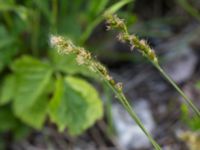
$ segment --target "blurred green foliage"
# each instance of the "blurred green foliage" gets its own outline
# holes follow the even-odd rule
[[[199,131],[200,129],[200,121],[199,116],[195,115],[192,115],[189,110],[187,106],[184,104],[182,104],[181,109],[181,118],[184,123],[192,130],[195,131]],[[195,88],[198,90],[200,90],[200,81],[197,81],[195,85]]]
[[[197,10],[194,6],[196,5],[191,5],[189,0],[177,0],[178,4],[189,14],[197,20],[200,21],[200,14],[198,10],[198,8]]]
[[[184,104],[182,104],[181,109],[182,114],[181,117],[182,121],[192,130],[194,131],[198,131],[200,128],[200,121],[199,116],[195,115],[191,115],[191,114],[188,109],[188,107]]]
[[[73,55],[65,56],[61,56],[49,47],[48,40],[50,34],[58,34],[69,37],[79,44],[83,46],[96,26],[103,21],[102,15],[105,10],[114,13],[132,0],[91,0],[87,1],[83,0],[73,0],[75,1],[66,0],[0,0],[0,90],[0,133],[7,131],[12,131],[16,138],[26,134],[31,128],[38,129],[42,129],[46,121],[48,116],[51,121],[56,124],[62,132],[66,127],[71,135],[79,135],[93,124],[96,120],[101,118],[103,114],[102,102],[99,97],[97,92],[92,85],[85,80],[85,78],[96,78],[95,74],[91,73],[83,67],[76,64]]]

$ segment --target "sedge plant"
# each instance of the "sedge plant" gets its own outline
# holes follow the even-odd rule
[[[50,45],[57,49],[59,53],[68,55],[69,54],[75,54],[76,56],[76,60],[78,64],[79,65],[83,65],[89,69],[90,70],[96,73],[99,77],[105,81],[105,82],[110,88],[114,93],[118,99],[130,115],[137,124],[141,129],[147,137],[152,144],[154,146],[155,150],[161,150],[160,146],[157,143],[153,138],[150,133],[146,130],[141,121],[135,112],[132,108],[128,101],[123,92],[122,85],[122,83],[116,83],[113,79],[109,74],[106,68],[100,63],[91,56],[90,52],[87,51],[83,48],[75,45],[68,39],[63,38],[65,37],[59,36],[53,36],[53,34],[50,38]]]
[[[158,59],[153,49],[149,46],[145,40],[141,40],[136,36],[134,34],[130,34],[127,29],[127,27],[123,20],[118,17],[115,15],[107,13],[105,13],[105,17],[107,21],[108,25],[108,29],[118,29],[119,31],[118,39],[123,42],[126,42],[130,44],[132,51],[135,47],[140,53],[142,53],[144,57],[145,57],[152,63],[154,67],[158,69],[158,70],[164,77],[176,90],[183,98],[188,106],[191,107],[198,117],[200,117],[200,112],[198,108],[194,105],[192,101],[178,86],[169,76],[161,67],[158,61]]]

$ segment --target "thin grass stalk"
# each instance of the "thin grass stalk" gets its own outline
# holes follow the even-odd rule
[[[128,101],[123,93],[122,87],[121,83],[116,83],[108,73],[107,69],[101,64],[99,62],[92,58],[90,53],[84,49],[85,48],[75,46],[70,40],[67,40],[60,36],[52,36],[50,40],[51,45],[56,48],[57,48],[60,53],[65,54],[75,54],[76,56],[76,60],[79,65],[83,65],[89,69],[90,70],[98,74],[105,82],[110,88],[117,97],[120,102],[130,115],[132,118],[141,129],[147,137],[152,144],[154,146],[155,150],[161,150],[160,146],[157,143],[153,138],[150,133],[146,130],[139,118],[132,108]]]
[[[187,96],[178,86],[165,72],[160,66],[158,60],[158,59],[153,49],[151,48],[150,47],[145,40],[141,40],[137,37],[134,35],[129,34],[126,25],[123,20],[119,18],[115,15],[105,13],[105,16],[107,20],[108,26],[109,24],[108,29],[118,29],[120,32],[118,38],[119,40],[123,42],[128,42],[131,46],[132,51],[135,48],[145,56],[158,70],[165,78],[176,90],[183,98],[185,103],[200,117],[200,112],[198,108],[194,105],[191,99],[187,97]]]
[[[160,65],[153,63],[153,64],[163,76],[176,90],[184,99],[187,105],[191,107],[193,110],[198,116],[199,117],[200,117],[200,113],[198,109],[192,102],[192,100],[187,97],[187,96],[177,85],[168,75],[160,66]]]
[[[58,0],[52,0],[52,28],[53,32],[56,32],[57,28],[57,24],[58,10]]]
[[[143,125],[141,121],[135,112],[132,108],[127,99],[123,93],[123,92],[118,90],[117,88],[116,90],[116,87],[109,83],[102,74],[98,71],[98,74],[102,77],[105,82],[110,88],[116,96],[120,102],[129,114],[131,117],[141,129],[147,137],[152,144],[156,150],[161,150],[161,148],[153,138]]]

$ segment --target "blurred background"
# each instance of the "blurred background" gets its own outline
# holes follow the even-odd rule
[[[140,54],[136,51],[130,52],[130,46],[117,40],[117,31],[106,31],[106,23],[102,15],[106,10],[116,14],[125,20],[130,32],[147,41],[155,51],[163,68],[193,101],[196,106],[200,107],[200,40],[200,1],[196,0],[90,0],[33,0],[0,0],[0,149],[13,150],[149,150],[153,149],[147,138],[118,102],[108,87],[92,73],[82,66],[78,66],[73,56],[60,56],[54,49],[49,46],[49,38],[51,34],[61,35],[70,38],[76,44],[84,47],[91,52],[93,56],[105,65],[114,79],[124,84],[124,92],[146,128],[161,146],[165,150],[200,150],[200,119],[188,109],[179,95],[149,62]],[[75,83],[82,88],[78,89]]]

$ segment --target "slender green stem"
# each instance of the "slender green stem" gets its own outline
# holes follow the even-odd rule
[[[32,16],[33,18],[33,22],[31,22],[35,25],[31,25],[32,31],[32,36],[31,43],[32,51],[34,56],[38,56],[39,55],[38,44],[39,35],[40,25],[40,13],[35,10],[33,12],[33,16]]]
[[[103,85],[104,93],[106,94],[105,103],[106,115],[108,123],[108,127],[107,130],[108,134],[113,135],[117,134],[116,133],[114,126],[112,112],[112,107],[111,96],[110,89],[107,85]]]
[[[58,10],[58,0],[52,0],[52,19],[53,17],[52,24],[52,28],[54,29],[52,29],[55,33],[57,29],[56,28],[57,24]]]
[[[75,46],[71,41],[67,40],[66,41],[63,37],[57,36],[52,36],[50,40],[52,46],[54,46],[59,49],[57,50],[65,54],[75,54],[77,55],[76,60],[79,65],[84,65],[92,71],[96,72],[99,76],[102,80],[103,79],[108,86],[112,90],[119,100],[123,106],[125,108],[132,118],[141,129],[147,137],[152,144],[154,146],[155,150],[161,150],[161,148],[156,142],[151,135],[145,128],[137,115],[134,111],[123,93],[123,91],[120,83],[116,84],[114,80],[112,78],[107,71],[107,69],[97,61],[92,58],[90,53],[88,52],[83,48]],[[127,32],[127,30],[125,27],[124,31]]]
[[[106,78],[105,80],[105,76],[101,74],[102,73],[98,71],[98,70],[97,68],[97,73],[103,78],[105,82],[112,90],[116,95],[117,97],[120,101],[123,106],[127,111],[132,118],[141,129],[148,138],[152,144],[154,146],[155,150],[161,150],[161,148],[153,138],[147,130],[146,130],[141,121],[137,115],[133,110],[131,106],[126,98],[123,93],[116,89],[116,87],[112,86]]]
[[[109,24],[109,28],[115,28],[120,30],[120,32],[119,37],[118,35],[119,40],[128,42],[132,47],[133,48],[137,48],[139,52],[140,52],[154,65],[167,80],[180,94],[184,99],[188,106],[190,106],[196,114],[200,117],[200,113],[197,107],[193,104],[191,99],[188,98],[185,94],[177,85],[164,71],[160,66],[156,55],[153,49],[149,46],[145,40],[141,40],[137,37],[134,35],[130,35],[127,29],[126,25],[123,20],[114,15],[107,14],[106,16],[108,24]]]
[[[165,78],[168,82],[169,80],[169,82],[177,91],[184,99],[187,105],[191,107],[196,114],[200,117],[200,113],[197,107],[193,104],[191,99],[186,96],[186,95],[177,85],[165,72],[160,66],[161,65],[152,62],[153,64]]]

